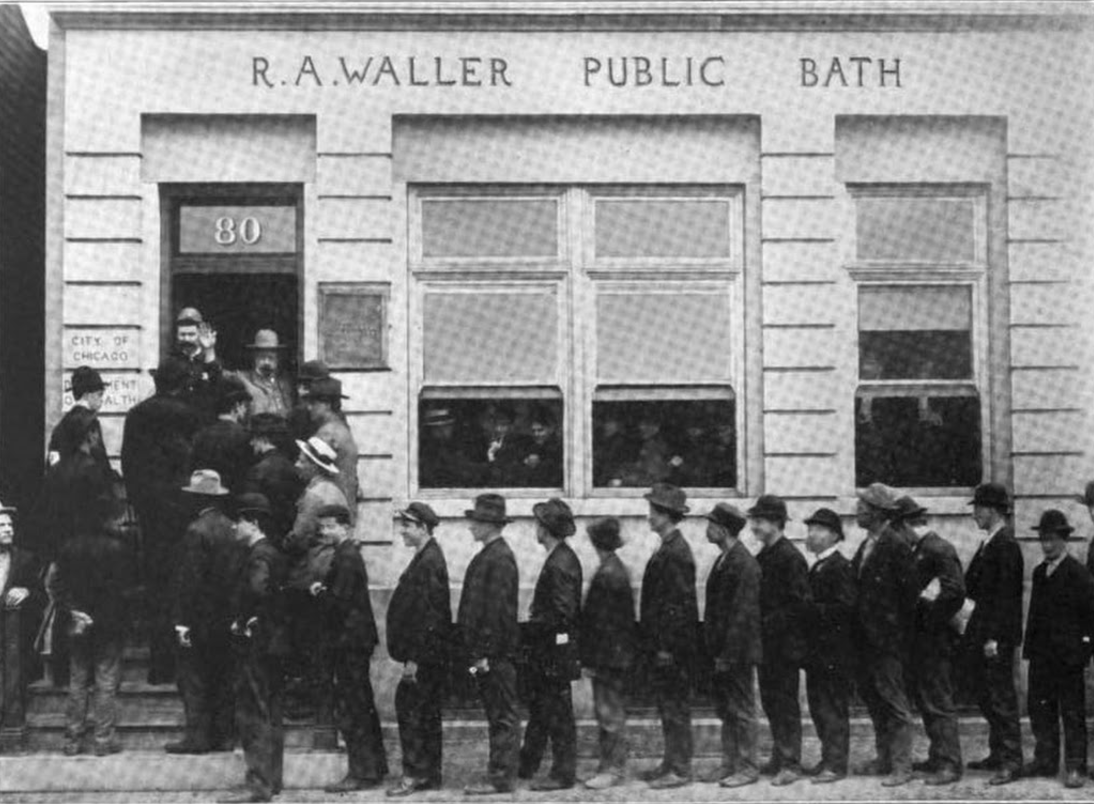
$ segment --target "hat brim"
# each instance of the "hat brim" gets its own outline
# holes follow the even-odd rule
[[[685,505],[677,507],[667,503],[657,498],[651,493],[646,493],[643,496],[648,502],[657,508],[683,515],[688,513],[690,510],[689,506]]]
[[[301,454],[305,455],[310,461],[318,467],[332,474],[339,475],[340,471],[336,465],[328,463],[315,454],[311,447],[305,442],[297,440],[296,443]]]
[[[752,507],[747,512],[747,517],[753,519],[779,520],[792,521],[788,513],[771,509]]]
[[[180,491],[198,496],[217,497],[228,496],[230,493],[227,489],[222,487],[213,491],[203,489],[199,489],[189,486],[184,486]]]
[[[1066,541],[1080,541],[1079,537],[1073,537],[1072,535],[1075,529],[1070,526],[1065,527],[1060,527],[1044,528],[1036,527],[1030,528],[1038,533],[1038,539],[1041,540],[1057,534],[1061,536]]]
[[[511,518],[505,516],[499,517],[494,516],[477,512],[468,508],[465,512],[465,517],[471,520],[499,524],[507,524],[513,521]]]

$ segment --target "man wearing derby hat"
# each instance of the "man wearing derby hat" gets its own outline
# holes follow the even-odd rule
[[[1028,708],[1031,727],[1035,738],[1034,761],[1027,775],[1055,777],[1058,773],[1060,753],[1059,735],[1062,720],[1067,788],[1083,787],[1087,770],[1087,738],[1084,671],[1094,648],[1094,580],[1081,564],[1067,552],[1067,543],[1073,530],[1064,514],[1057,509],[1047,509],[1033,530],[1038,532],[1045,560],[1034,569],[1023,656],[1029,660]]]
[[[356,505],[358,490],[357,464],[358,460],[358,446],[341,412],[341,402],[348,397],[343,395],[341,381],[329,377],[315,380],[311,384],[305,402],[315,430],[313,436],[327,443],[336,453],[335,461],[338,471],[335,481],[341,488],[351,512],[351,521],[356,522]]]
[[[927,761],[913,764],[913,769],[929,773],[924,782],[928,785],[954,784],[961,778],[963,766],[953,688],[953,659],[958,635],[950,623],[965,602],[965,587],[960,562],[953,546],[929,528],[926,518],[927,510],[908,495],[897,500],[899,515],[894,525],[912,548],[917,595],[909,677],[909,686],[930,742]]]
[[[791,784],[801,777],[801,753],[802,733],[799,691],[800,670],[807,655],[806,626],[811,604],[811,593],[808,581],[808,567],[804,558],[783,533],[788,517],[785,502],[775,495],[762,495],[748,511],[752,532],[763,545],[756,557],[761,570],[760,601],[763,659],[759,669],[759,686],[762,705],[770,723],[773,742],[771,761],[763,767],[763,772],[773,774],[772,784],[776,786]]]
[[[406,796],[420,790],[440,789],[442,781],[442,702],[451,625],[451,608],[448,570],[444,553],[432,533],[441,521],[430,506],[422,502],[413,502],[396,514],[399,532],[406,546],[414,549],[414,555],[399,579],[388,606],[386,625],[388,651],[392,659],[403,663],[403,671],[395,695],[395,706],[402,752],[403,775],[399,784],[388,791],[389,796]]]
[[[821,742],[821,763],[808,772],[818,784],[835,782],[847,776],[849,755],[849,705],[856,663],[856,653],[852,634],[856,594],[855,578],[851,564],[839,550],[837,545],[845,539],[840,516],[830,508],[819,508],[803,522],[807,527],[806,548],[817,557],[808,574],[812,599],[808,629],[810,636],[809,654],[805,664],[807,693],[810,714]]]
[[[274,413],[287,419],[292,412],[294,401],[294,388],[288,377],[281,373],[281,356],[285,347],[279,341],[278,333],[271,329],[259,329],[255,334],[253,342],[245,345],[253,362],[249,369],[235,373],[250,394],[248,416],[264,413]]]
[[[760,664],[763,654],[761,631],[760,596],[761,572],[759,563],[737,537],[747,523],[746,517],[735,507],[727,503],[719,503],[707,515],[706,538],[720,550],[707,578],[704,625],[703,631],[708,654],[714,659],[713,685],[717,713],[722,722],[722,757],[719,766],[703,780],[716,781],[725,787],[738,787],[756,782],[759,777],[756,753],[758,727],[754,691],[755,667]]]
[[[992,482],[978,486],[970,503],[973,507],[973,518],[980,529],[987,533],[987,538],[978,548],[965,573],[966,594],[975,604],[965,632],[962,648],[967,664],[968,682],[976,694],[978,706],[989,725],[989,754],[986,758],[968,763],[967,768],[974,770],[993,770],[992,784],[1006,784],[1020,777],[1023,764],[1018,701],[1014,680],[1014,666],[1017,648],[1022,643],[1022,613],[1024,564],[1021,551],[1008,520],[1010,497],[1004,485]]]
[[[626,730],[625,678],[634,661],[637,652],[634,595],[629,574],[615,552],[622,544],[619,521],[613,517],[594,521],[586,530],[601,562],[591,581],[583,609],[579,633],[581,662],[587,673],[592,676],[594,707],[598,723],[599,761],[596,775],[584,782],[588,789],[605,789],[622,782],[627,757]]]
[[[168,753],[198,754],[218,750],[231,750],[234,742],[234,665],[231,648],[232,596],[246,557],[246,549],[236,538],[234,524],[224,511],[229,494],[217,472],[207,469],[193,471],[189,482],[181,491],[191,499],[196,513],[184,535],[173,586],[173,622],[178,644],[178,686],[187,713],[184,739],[164,746]]]
[[[571,682],[580,677],[577,624],[579,618],[583,582],[581,563],[567,541],[576,531],[572,511],[564,501],[554,498],[533,506],[537,540],[548,553],[536,584],[526,630],[530,672],[529,719],[525,728],[518,775],[524,779],[532,779],[539,767],[549,739],[552,746],[552,767],[548,777],[531,785],[532,790],[559,790],[574,787],[576,771],[576,727],[573,710]]]
[[[649,505],[648,524],[662,542],[646,564],[640,595],[640,621],[646,650],[652,658],[654,688],[664,737],[664,755],[661,763],[641,776],[655,789],[680,787],[690,783],[693,748],[690,707],[692,666],[696,652],[698,612],[694,558],[690,547],[677,527],[689,510],[683,489],[667,483],[657,483],[644,496]]]
[[[289,429],[294,439],[305,440],[315,433],[316,427],[312,422],[306,399],[312,383],[319,380],[331,377],[329,368],[323,361],[316,359],[306,361],[299,367],[296,377],[295,391],[297,400],[288,418]]]
[[[71,389],[74,402],[72,407],[65,414],[54,428],[49,441],[47,464],[53,466],[63,457],[75,451],[78,445],[70,443],[66,436],[67,430],[66,421],[76,410],[87,409],[93,414],[97,414],[103,406],[105,385],[99,372],[88,366],[80,366],[74,370],[71,379]],[[99,446],[92,455],[106,470],[110,470],[109,460],[102,442],[101,427],[96,417],[93,426],[99,430]]]
[[[464,791],[471,796],[513,792],[518,769],[520,742],[515,660],[520,648],[520,635],[518,623],[518,599],[519,577],[515,558],[502,533],[504,527],[511,521],[506,515],[506,501],[501,495],[489,493],[476,497],[473,509],[465,511],[472,537],[483,546],[472,559],[466,571],[457,616],[471,673],[475,679],[489,724],[489,761],[486,781],[467,786]]]
[[[874,483],[857,493],[856,522],[867,534],[851,562],[858,583],[855,622],[855,641],[859,648],[858,689],[864,700],[874,727],[877,756],[861,770],[868,775],[885,775],[882,786],[895,787],[912,781],[912,718],[905,685],[905,678],[914,623],[914,610],[916,594],[913,558],[909,545],[891,525],[899,514],[895,490],[881,483]]]

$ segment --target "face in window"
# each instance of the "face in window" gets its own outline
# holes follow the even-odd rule
[[[512,416],[508,411],[499,411],[494,415],[492,432],[494,440],[502,440],[508,435],[512,428],[513,423]]]
[[[537,446],[541,446],[545,445],[551,437],[552,429],[548,424],[540,422],[533,422],[530,429],[532,437]]]
[[[867,355],[862,357],[860,364],[860,378],[863,380],[877,380],[882,378],[882,366],[880,361],[874,356]]]
[[[638,425],[639,433],[643,441],[647,441],[656,437],[660,431],[660,424],[656,419],[648,418],[643,418]]]

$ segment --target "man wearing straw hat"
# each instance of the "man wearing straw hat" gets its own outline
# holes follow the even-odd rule
[[[259,413],[274,413],[287,419],[292,412],[294,400],[294,389],[290,380],[281,373],[281,356],[285,347],[279,341],[278,333],[271,329],[259,329],[255,334],[253,343],[244,345],[251,357],[252,366],[248,369],[235,374],[243,383],[250,395],[249,415],[253,416]]]

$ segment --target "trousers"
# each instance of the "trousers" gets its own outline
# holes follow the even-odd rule
[[[520,720],[517,711],[517,687],[515,667],[511,660],[504,658],[490,659],[490,671],[476,676],[476,683],[488,721],[489,755],[487,774],[490,781],[496,788],[509,790],[513,788],[518,770],[520,743]]]
[[[722,768],[728,773],[756,774],[758,770],[756,750],[758,730],[754,685],[754,665],[750,664],[732,665],[727,672],[716,672],[713,678],[713,688],[716,713],[721,720]]]
[[[444,666],[439,664],[420,664],[417,669],[415,681],[401,679],[395,692],[395,706],[403,758],[403,775],[416,779],[425,779],[439,786],[442,778],[442,720],[441,705],[444,683]]]
[[[968,646],[972,653],[967,667],[969,680],[976,695],[977,704],[989,727],[989,754],[1004,766],[1014,770],[1021,769],[1023,761],[1018,697],[1013,676],[1015,647],[1000,645],[997,658],[991,659],[984,657],[980,646]]]
[[[1060,723],[1063,727],[1065,767],[1068,771],[1077,770],[1085,774],[1087,766],[1087,730],[1085,712],[1085,695],[1084,666],[1062,666],[1054,662],[1035,658],[1029,663],[1028,709],[1031,727],[1035,738],[1035,763],[1041,767],[1058,768],[1060,756]]]
[[[599,753],[598,772],[610,772],[622,776],[624,772],[628,753],[626,734],[626,705],[624,692],[625,686],[624,671],[606,668],[596,668],[592,681],[594,708],[598,725],[598,735]]]
[[[665,749],[661,769],[686,778],[690,777],[693,752],[693,740],[691,726],[691,682],[689,670],[684,664],[674,663],[666,667],[655,667],[653,671],[653,682],[656,702],[661,721]]]
[[[568,679],[554,678],[533,669],[530,682],[529,718],[524,731],[524,741],[520,752],[519,763],[520,776],[530,779],[539,768],[549,739],[552,747],[552,761],[551,776],[565,783],[572,783],[576,775],[576,727],[573,709],[571,683]]]
[[[874,726],[877,755],[882,768],[895,772],[911,772],[913,724],[906,692],[903,665],[900,658],[892,654],[867,648],[860,654],[859,690]]]
[[[240,660],[236,688],[236,725],[243,749],[246,768],[245,783],[250,790],[265,798],[270,798],[282,790],[284,743],[283,714],[283,672],[280,660],[275,657],[250,654]]]
[[[770,724],[773,742],[772,760],[777,769],[799,769],[801,760],[802,730],[799,696],[800,669],[796,664],[774,661],[759,666],[759,686],[762,705]]]
[[[847,774],[848,767],[850,727],[849,722],[849,705],[852,680],[842,670],[817,662],[806,667],[806,677],[807,697],[811,716],[821,743],[821,762],[824,767],[838,774]]]
[[[105,745],[114,741],[117,716],[116,697],[121,678],[122,641],[118,635],[98,636],[93,628],[87,635],[70,638],[69,693],[66,712],[66,737],[71,741],[78,741],[87,731],[91,731],[96,744]]]
[[[370,675],[370,655],[362,651],[341,649],[331,652],[330,659],[333,675],[334,720],[346,744],[348,760],[348,775],[362,781],[380,780],[388,774],[388,768],[380,721],[375,705]]]
[[[229,634],[225,631],[204,634],[191,633],[192,647],[178,649],[177,670],[177,683],[184,705],[186,721],[186,741],[194,745],[209,748],[231,745],[234,740],[234,660]]]
[[[953,679],[951,653],[945,645],[933,641],[928,643],[918,642],[913,654],[912,669],[912,686],[914,702],[921,715],[929,741],[928,762],[937,767],[948,767],[960,772],[963,766],[956,707],[954,701]]]

